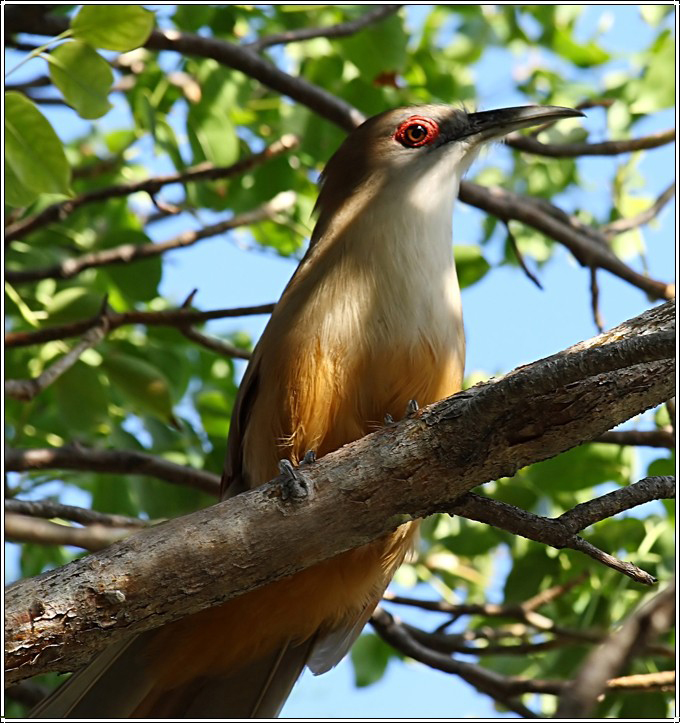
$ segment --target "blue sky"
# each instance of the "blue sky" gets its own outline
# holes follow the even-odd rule
[[[552,261],[540,270],[542,292],[515,268],[495,267],[484,280],[462,292],[468,349],[467,372],[499,373],[554,352],[597,333],[591,317],[588,272],[578,266],[561,246]],[[476,695],[463,681],[417,664],[391,664],[382,682],[362,690],[354,689],[352,667],[347,659],[331,672],[317,679],[306,673],[294,690],[282,714],[291,717],[499,717],[489,700]],[[258,304],[276,300],[294,269],[296,261],[245,249],[228,237],[219,237],[166,256],[161,291],[166,298],[179,304],[195,286],[200,290],[194,302],[201,309]],[[608,71],[628,68],[635,53],[648,46],[655,32],[641,20],[637,6],[588,6],[578,24],[581,38],[591,37],[600,23],[609,28],[598,40],[614,57],[600,69],[569,72],[597,85]],[[514,91],[513,73],[527,59],[493,48],[475,67],[479,105],[484,108],[509,106],[528,102]],[[621,157],[584,159],[581,170],[589,186],[563,200],[568,210],[582,206],[598,213],[607,208],[610,197],[609,181]],[[648,308],[650,304],[642,292],[606,272],[599,272],[601,307],[608,328]],[[650,276],[670,282],[675,266],[674,201],[667,206],[656,225],[645,229]],[[665,149],[647,152],[639,167],[650,185],[644,192],[656,197],[674,178],[674,157]],[[477,243],[482,213],[459,204],[454,218],[454,243]],[[48,107],[45,111],[64,141],[88,127],[70,110]],[[246,330],[255,340],[267,321],[265,316],[212,322],[208,329],[215,332]],[[669,111],[639,123],[635,134],[644,134],[672,127],[675,115]],[[126,127],[125,103],[116,102],[114,109],[96,124],[108,130]],[[606,137],[604,114],[594,108],[583,121],[595,141]],[[186,228],[186,221],[171,219],[151,227],[152,238],[162,240]],[[496,144],[477,165],[507,161],[509,149]],[[40,59],[23,66],[11,79],[15,83],[40,73]],[[147,151],[143,160],[156,172],[170,170],[160,158],[151,158]],[[492,265],[500,261],[500,247],[491,246],[487,256]],[[425,8],[409,8],[409,22],[417,23]],[[650,455],[645,452],[640,459],[640,472]],[[550,65],[555,63],[543,52],[541,60]],[[422,625],[433,625],[429,618],[420,617]],[[409,612],[408,617],[418,625],[419,617]]]

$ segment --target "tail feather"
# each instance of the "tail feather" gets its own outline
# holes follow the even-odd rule
[[[183,685],[167,690],[160,681],[155,681],[144,652],[148,641],[148,632],[109,648],[94,659],[87,667],[75,674],[50,696],[31,711],[30,718],[78,718],[91,719],[114,718],[276,718],[302,671],[313,646],[313,639],[298,645],[287,643],[274,653],[226,674],[195,678]]]
[[[87,719],[129,717],[136,704],[148,694],[152,684],[150,676],[144,668],[143,650],[145,642],[145,634],[133,636],[104,650],[87,666],[74,674],[53,693],[34,707],[29,714],[29,718],[83,718]]]

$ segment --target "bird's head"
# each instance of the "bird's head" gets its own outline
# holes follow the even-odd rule
[[[420,105],[390,110],[371,118],[352,131],[328,163],[322,175],[322,185],[317,207],[322,217],[334,214],[349,202],[363,208],[379,194],[389,202],[400,203],[409,202],[425,208],[440,204],[443,197],[455,199],[461,178],[485,143],[499,138],[513,131],[560,119],[584,115],[580,111],[556,106],[524,106],[469,113],[463,109],[445,105]]]

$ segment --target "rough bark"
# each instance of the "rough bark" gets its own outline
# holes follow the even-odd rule
[[[481,483],[511,474],[527,464],[549,458],[596,436],[674,395],[674,302],[667,302],[593,339],[425,408],[411,418],[384,428],[301,469],[302,481],[286,481],[283,476],[260,488],[214,506],[143,531],[86,558],[11,586],[6,593],[6,682],[53,670],[71,670],[85,663],[96,652],[129,633],[152,628],[226,600],[381,536],[405,521],[449,509],[459,496]]]

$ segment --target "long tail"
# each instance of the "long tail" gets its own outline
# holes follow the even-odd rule
[[[195,678],[171,689],[159,685],[148,665],[145,650],[152,632],[138,636],[106,650],[31,711],[30,718],[82,718],[86,719],[121,718],[272,718],[278,715],[303,669],[313,644],[311,640],[301,645],[286,644],[276,652],[225,675]]]

